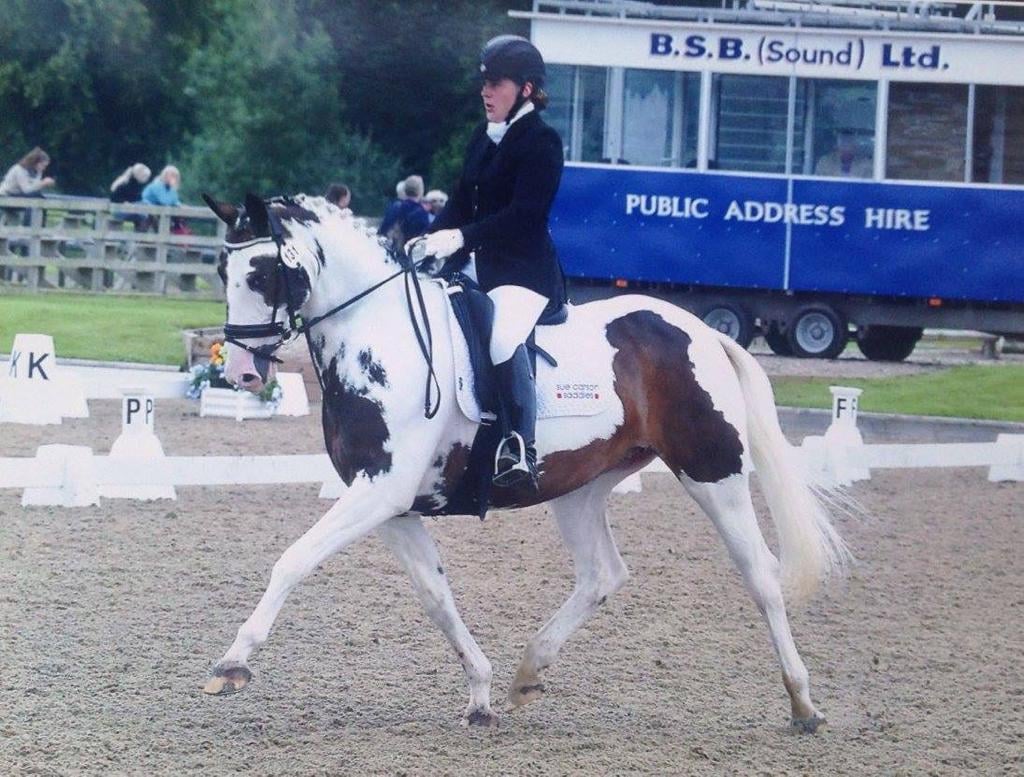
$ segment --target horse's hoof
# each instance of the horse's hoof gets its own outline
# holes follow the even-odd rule
[[[238,692],[246,688],[252,679],[252,673],[245,664],[228,663],[215,666],[211,677],[202,690],[207,695],[226,695]]]
[[[545,691],[545,685],[539,682],[534,684],[514,684],[509,693],[509,700],[513,708],[521,707],[527,704],[542,698]]]
[[[463,719],[463,724],[468,727],[497,728],[499,724],[498,716],[490,709],[478,708],[469,712]]]
[[[803,734],[814,734],[822,726],[827,724],[826,718],[817,714],[807,718],[793,718],[791,722],[791,728],[797,732]]]

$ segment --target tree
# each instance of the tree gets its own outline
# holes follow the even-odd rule
[[[186,117],[178,109],[181,103],[168,88],[167,74],[160,69],[162,42],[153,38],[148,9],[138,0],[5,0],[0,35],[0,141],[10,165],[34,145],[44,146],[53,158],[52,170],[62,191],[102,194],[111,180],[130,163],[164,157],[180,137]]]
[[[186,67],[186,91],[194,102],[197,130],[185,153],[184,187],[192,196],[203,190],[238,201],[247,190],[263,194],[305,192],[320,194],[331,180],[345,181],[352,189],[357,206],[368,213],[380,210],[400,168],[397,157],[381,150],[369,137],[345,126],[334,75],[337,71],[335,50],[319,22],[309,16],[307,5],[299,0],[250,2],[223,0],[216,4],[221,19],[205,44],[193,51]]]
[[[479,49],[492,36],[505,33],[528,34],[527,23],[508,17],[508,8],[530,9],[530,0],[507,2],[492,0],[311,0],[309,13],[322,21],[338,54],[339,87],[345,102],[344,119],[371,136],[385,149],[401,157],[405,173],[431,174],[429,185],[447,188],[453,182],[454,156],[460,163],[465,140],[452,141],[453,135],[468,138],[468,130],[482,119],[477,71]]]

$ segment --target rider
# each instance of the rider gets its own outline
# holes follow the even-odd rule
[[[524,344],[545,309],[558,309],[565,301],[564,277],[548,229],[549,213],[563,170],[563,145],[558,133],[544,122],[539,115],[549,100],[544,91],[545,66],[540,52],[524,37],[504,35],[491,39],[480,52],[481,95],[486,119],[474,131],[467,147],[462,174],[445,210],[432,222],[423,252],[441,259],[452,257],[447,266],[464,264],[473,258],[478,282],[494,303],[495,317],[489,352],[498,379],[501,410],[506,425],[496,460],[494,483],[502,487],[528,481],[536,488],[538,478],[535,447],[536,395],[530,360]]]

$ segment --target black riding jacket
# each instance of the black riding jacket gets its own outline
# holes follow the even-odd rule
[[[468,145],[462,174],[445,210],[432,223],[429,232],[458,227],[463,232],[465,246],[454,259],[467,260],[469,251],[475,252],[477,274],[480,285],[486,292],[501,285],[517,285],[529,288],[550,299],[553,307],[565,300],[563,275],[548,228],[549,213],[558,188],[563,167],[563,147],[558,133],[544,122],[536,110],[511,123],[500,145],[495,145],[487,135],[485,121],[474,130]]]

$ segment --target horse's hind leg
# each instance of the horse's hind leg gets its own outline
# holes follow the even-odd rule
[[[606,499],[622,475],[609,474],[550,503],[562,537],[573,559],[575,574],[575,587],[570,597],[529,642],[509,693],[510,702],[517,707],[538,699],[543,695],[544,689],[539,673],[554,661],[563,645],[578,628],[593,615],[609,596],[619,590],[628,579],[628,572],[615,544],[606,516]]]
[[[406,570],[417,594],[432,622],[441,629],[455,650],[468,678],[470,689],[470,699],[464,720],[468,725],[495,726],[498,720],[490,706],[491,665],[468,630],[457,611],[435,542],[417,514],[394,517],[378,528],[378,534]]]
[[[793,727],[812,733],[824,721],[810,700],[808,672],[796,648],[789,626],[779,579],[779,564],[767,546],[758,526],[750,495],[748,476],[744,474],[731,476],[717,483],[699,483],[682,475],[679,479],[712,520],[724,541],[733,560],[739,569],[749,592],[767,622],[773,644],[781,665],[784,683],[791,701]]]

